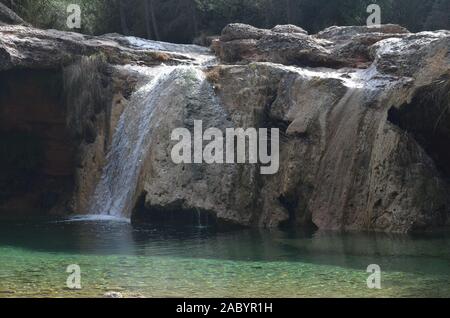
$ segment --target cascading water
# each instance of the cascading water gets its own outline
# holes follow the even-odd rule
[[[113,138],[110,150],[107,156],[107,162],[100,181],[96,188],[91,204],[89,214],[109,215],[116,217],[129,217],[133,205],[143,162],[149,150],[153,131],[158,127],[159,119],[154,117],[159,107],[166,106],[162,100],[166,91],[170,85],[176,85],[176,81],[183,81],[187,75],[196,77],[197,82],[204,81],[202,71],[193,66],[163,66],[154,68],[137,68],[141,74],[146,76],[148,83],[143,86],[134,94],[130,103],[124,111],[120,119]]]
[[[123,215],[129,208],[139,175],[140,165],[151,135],[151,128],[154,111],[157,106],[158,95],[162,93],[161,88],[168,76],[173,71],[173,67],[166,67],[162,66],[154,69],[140,69],[140,72],[148,78],[148,83],[139,89],[134,95],[130,104],[125,110],[120,119],[112,141],[110,151],[107,157],[107,162],[100,181],[95,191],[90,210],[90,214],[98,214],[109,215],[118,217]]]
[[[155,115],[161,107],[166,107],[167,101],[161,101],[165,95],[167,90],[171,85],[175,85],[181,81],[186,81],[186,77],[193,79],[199,85],[206,80],[200,66],[211,61],[214,57],[205,54],[207,50],[191,45],[193,52],[187,52],[186,44],[179,50],[193,58],[193,65],[187,66],[161,66],[152,68],[127,66],[141,74],[145,82],[133,95],[129,105],[125,109],[119,120],[107,157],[107,161],[100,180],[91,199],[89,214],[98,215],[104,215],[121,218],[130,216],[134,202],[144,158],[148,154],[152,138],[152,134],[158,126],[159,121]],[[154,48],[154,42],[140,40],[137,44],[135,38],[130,39],[130,44],[135,45],[139,44],[142,49]],[[172,45],[175,50],[177,45]]]
[[[144,80],[140,87],[133,95],[129,105],[124,111],[116,128],[102,175],[91,200],[89,214],[125,218],[130,217],[132,209],[137,198],[143,165],[149,152],[153,134],[167,111],[168,107],[177,97],[170,97],[174,91],[185,100],[200,98],[206,93],[207,97],[203,100],[203,104],[216,105],[213,95],[204,90],[205,76],[201,68],[214,62],[214,57],[203,48],[192,46],[167,44],[133,38],[129,38],[130,45],[145,50],[162,50],[175,52],[186,55],[192,61],[191,65],[147,67],[126,66],[140,74]],[[345,97],[355,99],[354,105],[359,105],[359,98],[354,96],[357,91],[378,91],[377,85],[385,83],[382,79],[374,80],[377,74],[376,69],[373,68],[352,74],[351,78],[343,80],[349,91]],[[341,73],[329,70],[313,70],[277,65],[293,71],[309,76],[316,75],[328,78],[341,78]],[[349,103],[345,98],[339,105],[351,113],[345,117],[352,118],[360,112],[348,108]],[[198,226],[202,227],[202,215],[198,212]],[[373,87],[367,84],[373,83]]]

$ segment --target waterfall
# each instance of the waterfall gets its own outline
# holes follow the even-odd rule
[[[174,69],[171,67],[165,67],[164,66],[151,69],[139,70],[147,79],[148,83],[144,85],[134,94],[130,103],[121,116],[114,134],[110,150],[107,156],[107,162],[91,202],[90,213],[95,214],[109,215],[119,217],[124,215],[129,209],[139,176],[142,161],[150,141],[154,111],[157,106],[158,95],[162,93],[160,88],[164,85],[165,80]]]
[[[201,67],[214,63],[215,59],[208,49],[193,45],[182,45],[151,41],[132,37],[127,37],[128,45],[142,50],[174,52],[188,56],[192,59],[192,64],[188,66],[169,66],[147,67],[127,66],[144,77],[144,83],[133,95],[130,102],[119,119],[106,160],[106,164],[99,182],[90,201],[88,213],[94,215],[99,215],[123,218],[130,216],[133,207],[144,160],[148,153],[152,138],[152,132],[157,128],[159,121],[155,114],[159,108],[167,106],[167,101],[163,103],[162,99],[171,85],[184,85],[186,89],[195,95],[196,85],[201,86],[205,79]]]
[[[162,66],[153,68],[135,67],[146,79],[146,83],[134,93],[129,104],[125,109],[121,116],[114,134],[103,172],[90,203],[89,214],[104,215],[123,218],[130,216],[134,205],[139,184],[139,180],[145,159],[149,152],[153,133],[170,107],[171,99],[178,97],[172,92],[177,92],[187,99],[192,95],[201,95],[202,84],[206,80],[202,70],[196,66]]]

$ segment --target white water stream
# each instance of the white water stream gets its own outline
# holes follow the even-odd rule
[[[146,50],[160,50],[180,53],[188,56],[194,61],[191,65],[147,67],[140,67],[126,66],[142,75],[144,83],[133,95],[129,104],[122,113],[115,131],[102,175],[91,201],[88,213],[92,215],[100,215],[120,218],[129,217],[135,200],[135,196],[144,159],[148,153],[152,138],[152,133],[157,128],[159,121],[155,118],[155,114],[160,107],[166,107],[167,102],[162,102],[165,96],[167,88],[178,81],[185,81],[186,76],[194,77],[194,82],[199,83],[205,80],[201,66],[214,60],[214,56],[210,54],[207,49],[195,46],[170,44],[133,38],[128,38],[130,45]]]

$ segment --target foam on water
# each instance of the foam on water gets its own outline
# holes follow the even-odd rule
[[[263,63],[258,63],[283,69],[300,75],[306,78],[331,79],[335,79],[341,81],[347,88],[363,88],[369,90],[377,90],[381,87],[388,86],[399,80],[388,75],[384,75],[378,72],[375,64],[366,69],[342,69],[338,70],[329,68],[311,68],[305,67],[289,66],[267,62]]]
[[[129,217],[135,202],[139,184],[139,180],[145,158],[149,152],[153,134],[158,128],[161,119],[171,104],[172,95],[166,93],[172,89],[179,90],[187,89],[194,94],[197,88],[205,79],[203,72],[195,66],[161,66],[155,68],[133,67],[133,70],[139,72],[144,79],[143,84],[133,95],[129,104],[125,109],[119,120],[107,157],[107,162],[100,181],[91,200],[89,214],[108,215],[116,217]]]
[[[209,54],[209,50],[207,48],[195,45],[187,44],[177,44],[157,41],[149,40],[144,39],[130,36],[126,38],[131,46],[142,49],[162,51],[171,52],[182,53],[186,53],[205,54],[205,55]]]
[[[150,141],[152,128],[152,121],[155,109],[158,105],[158,95],[162,93],[161,87],[174,68],[172,67],[163,66],[155,68],[145,68],[145,72],[141,72],[147,82],[134,94],[130,103],[126,108],[120,118],[118,125],[114,134],[110,150],[107,156],[107,162],[100,181],[93,196],[89,213],[92,214],[98,214],[109,215],[117,217],[123,217],[129,210],[136,187],[142,163],[143,157],[147,152]]]
[[[127,223],[131,223],[130,219],[126,218],[117,217],[108,215],[81,215],[79,216],[74,216],[68,219],[60,221],[56,221],[55,223],[65,223],[84,222],[114,222]]]
[[[212,53],[210,49],[200,46],[189,44],[176,44],[164,42],[149,40],[144,39],[130,36],[126,38],[130,46],[135,48],[144,50],[165,52],[178,54],[183,55],[193,60],[193,64],[204,65],[208,65],[213,63],[216,59]]]

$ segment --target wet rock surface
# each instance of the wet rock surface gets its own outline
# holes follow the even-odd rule
[[[289,26],[280,26],[270,30],[263,30],[241,24],[233,24],[226,27],[223,31],[220,40],[215,43],[213,47],[221,60],[227,63],[267,62],[306,67],[329,67],[337,69],[345,67],[367,68],[376,60],[379,71],[405,76],[412,76],[407,68],[423,67],[412,62],[416,59],[423,59],[428,52],[437,50],[438,45],[444,50],[449,45],[448,40],[449,31],[433,32],[424,32],[413,34],[403,27],[396,25],[383,25],[379,27],[350,26],[344,27],[331,27],[314,35],[308,35],[303,32],[280,32],[280,30],[296,30]],[[433,46],[432,50],[429,46]]]
[[[161,52],[157,50],[143,50],[132,45],[126,37],[93,37],[75,33],[52,30],[43,30],[22,26],[3,26],[0,30],[0,72],[14,68],[28,68],[49,69],[71,64],[82,56],[103,55],[109,63],[117,65],[133,64],[151,66],[163,64],[174,64],[190,63],[194,61],[185,55],[169,52]]]
[[[135,207],[124,214],[133,217],[133,211],[139,210],[139,217],[161,218],[185,211],[188,220],[200,214],[200,220],[264,227],[287,226],[305,226],[328,230],[362,230],[404,233],[438,228],[449,223],[450,204],[447,151],[443,149],[450,137],[448,88],[450,73],[450,31],[411,33],[399,26],[389,25],[378,28],[354,27],[333,27],[312,36],[293,26],[279,26],[270,31],[239,24],[233,24],[224,29],[221,38],[212,45],[220,62],[208,67],[199,66],[214,58],[198,48],[164,44],[112,35],[101,37],[89,37],[73,33],[40,30],[21,26],[0,26],[0,70],[59,68],[61,64],[70,67],[82,57],[102,54],[107,67],[98,79],[111,97],[92,105],[108,104],[86,112],[90,114],[82,127],[83,148],[79,152],[76,183],[72,212],[85,213],[90,198],[107,162],[114,134],[127,107],[139,107],[138,101],[152,104],[151,138],[146,138],[129,198]],[[258,165],[179,165],[172,163],[171,152],[174,142],[169,138],[173,129],[183,127],[192,130],[194,120],[203,120],[203,128],[280,128],[281,137],[279,173],[269,176],[262,176]],[[146,71],[135,67],[144,67],[161,77],[156,90],[145,89]],[[128,118],[133,123],[141,117],[137,114]],[[128,166],[117,163],[113,172]]]
[[[156,160],[152,156],[153,171],[164,171],[164,177],[146,178],[146,198],[150,212],[154,201],[159,208],[177,202],[185,208],[199,207],[225,220],[233,221],[239,224],[271,227],[279,225],[311,226],[324,230],[367,230],[389,232],[413,232],[441,227],[447,222],[449,213],[449,191],[446,173],[433,154],[439,147],[429,147],[419,139],[433,139],[429,129],[426,137],[412,134],[411,127],[400,127],[388,120],[388,113],[398,108],[407,113],[413,96],[423,104],[436,104],[427,110],[433,114],[427,123],[436,123],[438,114],[445,117],[448,102],[441,88],[435,95],[440,97],[434,101],[415,96],[417,91],[427,91],[423,87],[437,80],[448,84],[449,58],[449,32],[428,32],[413,34],[398,26],[390,25],[375,29],[360,27],[334,27],[310,37],[303,34],[274,34],[270,31],[248,28],[243,25],[230,25],[224,31],[221,41],[215,44],[218,57],[229,65],[221,65],[209,71],[208,77],[219,98],[219,110],[225,111],[233,127],[279,127],[282,133],[280,172],[273,176],[260,176],[254,166],[246,165],[218,169],[220,176],[188,166],[175,168],[167,159],[167,152],[172,146],[164,142],[164,133],[154,148],[166,149]],[[186,113],[197,112],[181,126],[188,127],[193,118],[211,121],[220,118],[219,112],[201,111],[198,106],[183,102],[177,108],[184,108]],[[306,48],[310,67],[299,67],[288,61],[289,52],[297,53]],[[446,131],[449,126],[440,120],[437,132]],[[189,187],[194,181],[205,186]],[[152,189],[166,189],[162,193]],[[440,150],[440,156],[445,156],[445,151]],[[406,120],[413,126],[412,120]]]

